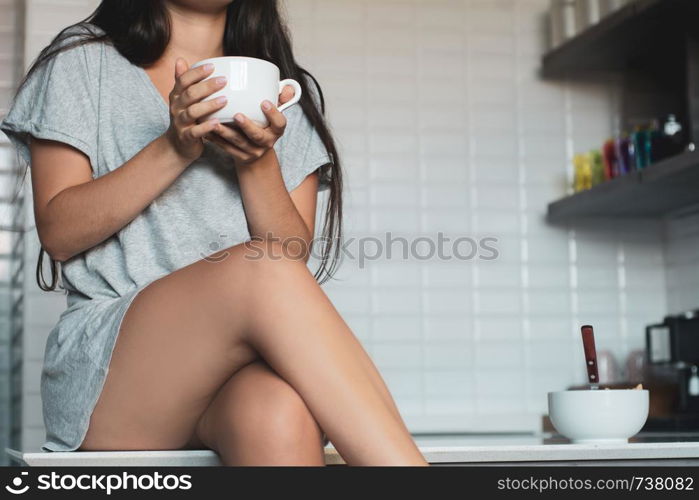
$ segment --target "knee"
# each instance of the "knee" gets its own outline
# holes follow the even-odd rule
[[[299,450],[308,448],[320,443],[325,444],[323,432],[303,399],[291,385],[272,371],[265,362],[254,362],[242,369],[228,386],[225,397],[221,399],[216,411],[211,412],[213,420],[204,422],[204,426],[216,422],[218,436],[231,438],[233,443],[254,443],[277,455],[293,454]]]
[[[264,402],[263,407],[257,412],[256,421],[265,442],[269,443],[270,447],[280,453],[291,453],[303,447],[322,443],[323,434],[317,422],[302,398],[294,389],[287,385],[276,391]]]

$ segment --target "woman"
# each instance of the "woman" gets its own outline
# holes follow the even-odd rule
[[[53,278],[49,290],[56,286],[55,261],[60,262],[69,305],[47,340],[41,387],[47,436],[43,451],[212,448],[226,465],[323,465],[323,441],[328,437],[349,465],[426,465],[373,363],[315,280],[330,275],[336,262],[340,215],[341,172],[334,143],[317,104],[323,96],[295,61],[275,0],[105,0],[85,21],[66,29],[40,54],[22,84],[2,127],[31,166],[35,214],[40,243],[52,260]],[[243,55],[271,60],[281,68],[282,77],[300,80],[303,90],[301,103],[280,114],[275,103],[260,103],[271,124],[264,130],[239,114],[233,127],[205,118],[226,103],[206,98],[224,85],[206,66],[189,69],[195,61],[223,55]],[[323,229],[327,240],[316,277],[306,267],[315,225],[317,191],[326,189],[329,194]],[[285,88],[281,103],[294,96]]]

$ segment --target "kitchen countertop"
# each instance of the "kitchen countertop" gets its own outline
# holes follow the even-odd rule
[[[628,443],[616,444],[570,444],[563,438],[547,434],[466,434],[414,435],[415,440],[428,462],[435,465],[525,465],[529,466],[584,465],[699,465],[699,433],[686,434],[674,433],[640,433]],[[221,465],[218,456],[212,450],[188,450],[89,452],[25,452],[5,449],[20,464],[32,466],[212,466]],[[331,465],[341,465],[345,463],[330,443],[326,448],[326,464]]]
[[[566,439],[549,434],[519,434],[471,435],[465,434],[443,435],[415,435],[414,438],[426,459],[432,464],[564,465],[699,465],[699,433],[688,434],[668,433],[647,433],[637,435],[629,443],[613,444],[570,444]],[[336,450],[329,445],[326,450],[326,459],[328,464],[345,464]]]

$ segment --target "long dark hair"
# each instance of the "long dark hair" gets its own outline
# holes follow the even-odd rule
[[[322,284],[333,276],[339,263],[340,249],[339,245],[342,234],[342,170],[334,139],[325,121],[325,103],[322,91],[315,77],[297,63],[294,57],[289,32],[280,14],[277,0],[234,0],[227,8],[227,17],[223,43],[225,55],[248,56],[267,60],[279,66],[282,79],[293,78],[301,84],[303,92],[299,104],[319,135],[333,162],[321,168],[321,182],[329,184],[321,237],[315,241],[321,241],[320,264],[315,276]],[[161,57],[170,40],[170,19],[164,0],[102,0],[97,9],[85,19],[64,29],[38,54],[18,88],[21,88],[35,69],[59,52],[90,42],[102,42],[112,44],[130,63],[147,68]],[[51,256],[51,283],[47,285],[42,276],[44,248],[40,248],[36,276],[40,288],[46,291],[55,290],[58,276],[57,263]],[[319,111],[310,93],[304,75],[314,81],[321,106]],[[86,28],[78,33],[70,33],[71,28],[80,25]],[[103,33],[94,32],[89,23],[102,29]],[[57,42],[62,42],[73,36],[75,40],[56,46]]]

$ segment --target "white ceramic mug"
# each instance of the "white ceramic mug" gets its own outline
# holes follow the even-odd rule
[[[223,76],[227,78],[227,83],[224,88],[208,96],[205,100],[214,99],[220,96],[225,96],[228,100],[226,106],[202,119],[216,118],[222,123],[229,123],[234,121],[234,117],[237,113],[241,113],[262,127],[267,127],[269,123],[261,108],[261,103],[267,99],[275,105],[279,102],[279,96],[285,86],[293,86],[295,94],[293,98],[278,108],[281,112],[299,102],[302,92],[301,86],[296,80],[290,79],[280,80],[280,69],[274,64],[263,59],[239,56],[225,56],[201,60],[192,65],[193,68],[209,63],[214,64],[214,70],[207,79]]]

